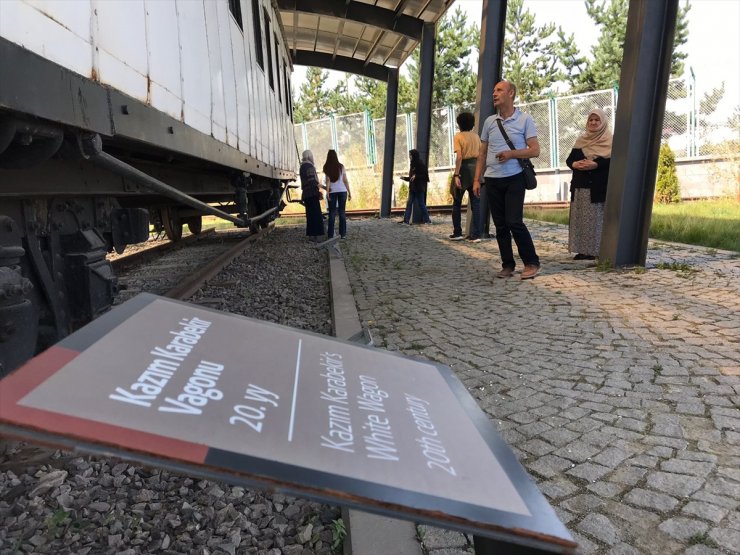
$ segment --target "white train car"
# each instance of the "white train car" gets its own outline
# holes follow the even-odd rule
[[[0,375],[108,308],[117,285],[105,256],[108,251],[147,239],[150,222],[176,240],[185,225],[199,233],[202,213],[216,213],[242,226],[257,227],[276,217],[282,205],[282,197],[297,165],[290,93],[291,64],[275,0],[0,0]]]

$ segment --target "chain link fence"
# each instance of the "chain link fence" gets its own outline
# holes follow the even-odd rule
[[[332,117],[295,125],[295,138],[300,150],[311,149],[320,168],[327,150],[335,148],[346,167],[357,171],[362,168],[375,189],[383,166],[385,133],[385,118],[372,120],[368,112],[337,117]],[[729,119],[710,114],[701,114],[702,106],[697,109],[696,86],[692,77],[670,80],[661,139],[667,143],[679,159],[693,158],[701,156],[728,156],[727,147],[736,149],[729,156],[737,156],[738,131],[730,125]],[[537,170],[554,170],[566,168],[565,162],[578,135],[584,131],[588,112],[596,106],[605,111],[613,128],[618,96],[618,89],[607,89],[583,94],[558,97],[519,105],[521,109],[532,116],[536,124],[541,151],[541,156],[533,161]],[[429,158],[430,172],[450,170],[454,165],[453,137],[457,129],[455,118],[463,110],[474,111],[472,106],[455,108],[450,106],[432,110]],[[397,115],[394,157],[394,173],[405,173],[408,168],[408,150],[415,148],[416,126],[416,113]]]

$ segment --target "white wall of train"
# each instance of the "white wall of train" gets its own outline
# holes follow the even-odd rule
[[[289,60],[278,26],[279,15],[272,3],[253,0],[241,2],[242,29],[230,11],[228,0],[1,0],[0,5],[0,36],[79,74],[116,89],[206,134],[274,167],[291,171],[295,169],[296,152],[288,98]],[[266,58],[264,70],[258,65],[256,47],[272,50],[272,64],[277,64],[271,89]],[[262,44],[256,44],[254,18],[255,10],[261,20]]]

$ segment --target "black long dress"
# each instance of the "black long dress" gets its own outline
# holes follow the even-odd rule
[[[572,169],[569,235],[569,251],[585,255],[598,257],[603,226],[604,208],[610,163],[610,159],[598,157],[593,160],[598,166],[595,170],[583,171],[575,169],[571,166],[576,161],[586,159],[582,150],[573,148],[565,163]]]
[[[306,214],[306,235],[310,237],[315,237],[324,235],[324,227],[321,206],[321,195],[318,178],[314,165],[309,162],[303,162],[300,168],[300,174],[302,191],[302,195],[301,199],[304,205]]]

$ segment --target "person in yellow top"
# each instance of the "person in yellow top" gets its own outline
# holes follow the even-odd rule
[[[449,237],[452,241],[462,240],[461,213],[462,200],[466,191],[468,194],[468,201],[471,205],[472,215],[472,223],[469,240],[476,243],[481,242],[480,208],[479,210],[480,198],[472,192],[477,159],[481,142],[479,136],[472,130],[475,124],[475,116],[469,112],[461,112],[456,119],[460,131],[455,134],[453,141],[455,156],[455,170],[453,178],[453,205],[452,214],[453,232]]]

